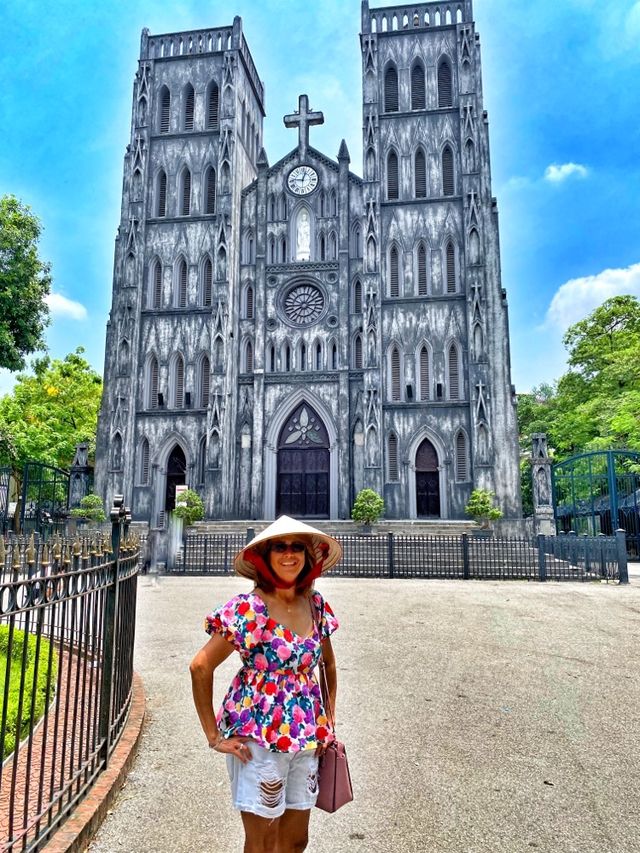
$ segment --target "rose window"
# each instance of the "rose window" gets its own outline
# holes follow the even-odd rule
[[[283,305],[286,317],[291,322],[301,326],[310,325],[318,321],[322,315],[325,305],[323,294],[317,287],[309,284],[302,284],[292,288],[285,297]]]

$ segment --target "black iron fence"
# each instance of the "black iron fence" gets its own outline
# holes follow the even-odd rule
[[[331,574],[348,577],[419,578],[562,580],[588,581],[597,580],[628,582],[627,557],[624,531],[617,531],[615,536],[577,536],[573,534],[530,538],[506,539],[468,535],[441,537],[398,535],[390,532],[376,535],[336,535],[343,548],[343,558]],[[181,553],[170,573],[226,575],[233,572],[233,557],[247,541],[247,535],[235,534],[198,534],[187,536]]]
[[[138,543],[127,533],[126,512],[120,503],[112,512],[112,535],[36,542],[35,538],[0,543],[0,692],[2,699],[0,722],[0,846],[3,851],[39,851],[103,772],[126,720],[131,700],[138,561]]]

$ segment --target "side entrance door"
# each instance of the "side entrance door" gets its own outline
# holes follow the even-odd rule
[[[330,460],[328,436],[323,423],[315,411],[308,404],[302,403],[293,413],[285,424],[280,434],[278,445],[276,497],[276,515],[286,514],[295,517],[328,518],[330,511]]]

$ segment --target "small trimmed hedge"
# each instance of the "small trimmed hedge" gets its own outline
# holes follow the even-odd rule
[[[8,674],[9,678],[8,709],[3,753],[0,757],[1,761],[12,753],[19,742],[28,734],[31,715],[32,701],[34,702],[34,725],[44,714],[49,700],[53,697],[57,680],[58,658],[54,649],[52,657],[50,678],[48,674],[50,642],[41,637],[39,651],[39,664],[34,697],[33,686],[37,639],[35,635],[29,634],[27,638],[26,665],[21,720],[17,721],[18,712],[23,651],[26,633],[18,628],[13,630],[10,666],[7,665],[8,657],[9,629],[8,625],[0,625],[0,722],[4,713],[5,685]],[[46,688],[49,680],[49,692]]]

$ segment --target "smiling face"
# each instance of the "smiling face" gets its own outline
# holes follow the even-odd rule
[[[296,579],[305,566],[306,553],[306,544],[300,536],[291,535],[279,537],[271,541],[268,553],[269,565],[276,575],[282,580],[292,584]]]

